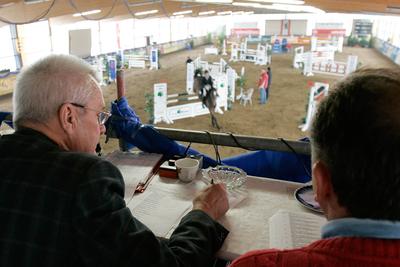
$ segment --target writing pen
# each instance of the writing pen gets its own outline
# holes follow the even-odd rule
[[[164,160],[162,157],[157,163],[152,169],[152,170],[147,177],[138,184],[135,190],[135,193],[143,193],[154,177],[158,171],[161,164]]]
[[[155,175],[155,172],[152,172],[147,178],[144,182],[140,182],[137,186],[135,192],[136,193],[143,193],[147,187],[150,183],[152,179]]]

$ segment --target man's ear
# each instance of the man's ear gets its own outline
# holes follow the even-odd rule
[[[69,133],[70,133],[75,129],[77,121],[76,121],[77,116],[76,111],[72,108],[70,104],[66,103],[61,106],[58,113],[58,116],[60,124],[63,130]]]
[[[325,163],[322,162],[322,161],[318,161],[313,164],[312,173],[314,184],[314,192],[316,195],[316,201],[322,205],[326,202],[326,200],[330,198],[332,194],[333,190],[332,184],[331,181],[331,175],[329,170]]]

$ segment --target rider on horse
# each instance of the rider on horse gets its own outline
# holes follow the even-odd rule
[[[213,85],[213,80],[211,76],[210,75],[208,70],[204,70],[204,75],[201,80],[201,84],[200,97],[202,101],[203,105],[205,105],[206,98],[207,94],[210,90],[215,89]]]

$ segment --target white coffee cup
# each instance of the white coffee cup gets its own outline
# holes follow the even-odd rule
[[[196,177],[199,166],[199,161],[195,159],[189,158],[183,158],[175,161],[175,165],[177,170],[178,176],[179,179],[184,182],[189,182],[193,180]]]

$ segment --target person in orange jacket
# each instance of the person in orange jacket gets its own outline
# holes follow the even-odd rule
[[[267,72],[263,69],[262,68],[260,77],[259,79],[258,86],[260,93],[260,104],[266,104],[267,99],[266,95],[266,91],[268,86],[268,76]]]

